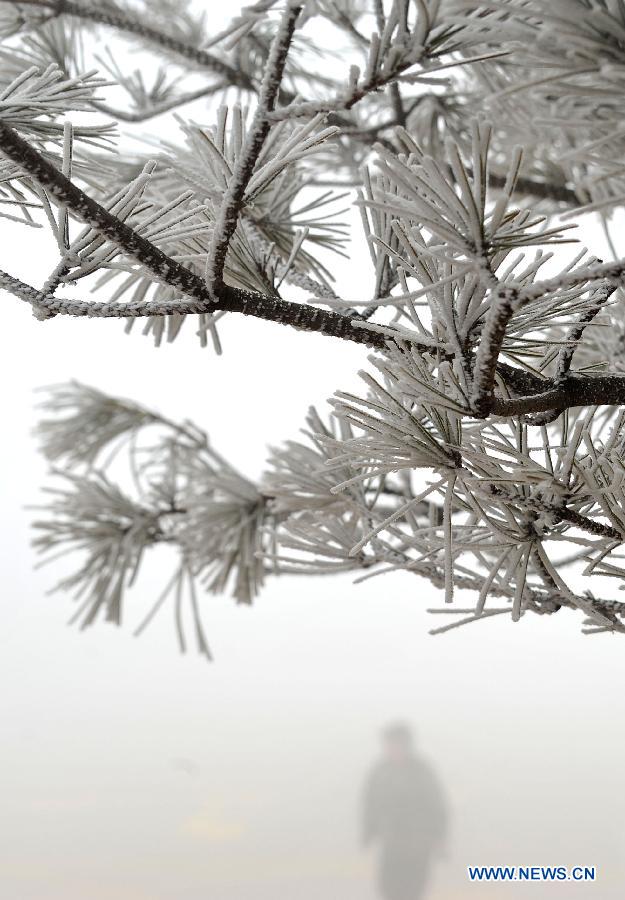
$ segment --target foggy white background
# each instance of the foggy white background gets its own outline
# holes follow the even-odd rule
[[[66,595],[45,593],[65,569],[61,563],[35,572],[27,505],[38,502],[47,471],[30,432],[37,420],[35,387],[74,378],[158,409],[172,418],[190,417],[209,432],[215,446],[251,477],[262,470],[267,445],[295,436],[311,403],[323,404],[336,388],[354,387],[366,349],[232,315],[223,325],[224,356],[200,348],[189,329],[175,344],[157,350],[138,331],[126,337],[119,322],[57,318],[41,324],[19,300],[3,294],[1,342],[3,436],[0,443],[2,591],[0,614],[0,897],[15,900],[372,900],[373,858],[358,848],[357,805],[363,778],[377,751],[378,730],[391,718],[411,722],[420,747],[439,773],[452,809],[450,856],[435,878],[429,900],[493,897],[617,899],[625,882],[623,681],[625,645],[621,636],[583,637],[579,617],[564,612],[548,618],[485,622],[436,638],[426,632],[439,621],[424,612],[441,598],[429,584],[406,574],[385,576],[354,586],[350,577],[272,579],[254,608],[236,607],[230,598],[204,598],[204,619],[215,663],[177,651],[172,615],[165,609],[139,641],[130,634],[163,585],[168,560],[154,553],[127,607],[127,628],[102,624],[84,633],[65,625],[74,607]],[[597,884],[476,885],[467,882],[466,865],[597,865]],[[0,226],[0,266],[38,286],[56,260],[48,235]],[[353,297],[371,292],[363,246],[336,266],[339,293]]]

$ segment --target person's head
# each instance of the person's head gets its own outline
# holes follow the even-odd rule
[[[413,751],[413,739],[412,732],[409,726],[402,722],[396,722],[387,726],[382,733],[382,741],[385,755],[392,760],[399,760],[404,759],[411,755]]]

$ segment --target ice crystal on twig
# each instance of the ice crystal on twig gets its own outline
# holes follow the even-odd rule
[[[0,214],[17,223],[48,228],[59,258],[42,286],[28,284],[2,268],[0,284],[45,323],[59,315],[140,319],[157,344],[175,339],[190,316],[201,342],[221,350],[218,322],[233,312],[368,346],[371,353],[361,372],[362,389],[336,392],[329,413],[310,411],[303,436],[270,449],[267,471],[254,482],[219,455],[201,428],[76,383],[52,388],[38,433],[44,452],[66,477],[37,524],[36,549],[81,559],[61,584],[80,596],[79,620],[120,620],[147,549],[164,543],[176,556],[172,573],[137,626],[140,633],[166,603],[172,603],[179,644],[210,655],[203,628],[204,592],[227,592],[249,604],[269,577],[352,571],[364,579],[397,570],[426,579],[443,591],[451,621],[435,632],[487,618],[578,610],[587,633],[625,631],[625,604],[594,589],[596,584],[621,584],[625,522],[623,407],[625,403],[625,260],[610,222],[625,200],[623,105],[625,78],[625,17],[622,4],[608,0],[301,0],[259,0],[235,11],[229,25],[211,34],[209,16],[174,1],[93,4],[34,2],[0,5]],[[334,282],[333,252],[349,253],[343,207],[354,200],[370,261],[371,287],[356,297],[353,285]],[[115,131],[135,136],[138,124],[176,113],[178,130],[130,153]],[[588,215],[599,216],[613,260],[598,245],[570,248]],[[121,65],[113,40],[132,41],[137,68]],[[474,607],[456,601],[465,591],[474,595]]]

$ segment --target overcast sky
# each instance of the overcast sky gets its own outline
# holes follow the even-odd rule
[[[4,294],[0,357],[3,377],[2,502],[2,582],[0,646],[1,895],[18,900],[372,900],[372,859],[357,848],[357,801],[363,778],[377,751],[377,732],[391,718],[411,721],[423,752],[437,770],[452,804],[451,856],[438,874],[429,900],[520,896],[621,898],[625,874],[623,677],[625,647],[622,636],[583,637],[577,615],[485,622],[435,639],[425,608],[441,601],[429,584],[403,573],[352,585],[351,578],[272,580],[253,609],[235,606],[229,598],[206,597],[204,616],[216,663],[179,655],[167,611],[141,639],[103,624],[84,634],[65,625],[73,609],[67,596],[45,594],[64,567],[35,571],[25,504],[38,502],[46,469],[32,438],[37,387],[74,378],[154,407],[173,418],[191,418],[208,431],[217,448],[253,477],[261,470],[267,446],[296,435],[309,406],[355,383],[355,371],[366,363],[366,349],[239,317],[224,323],[222,358],[198,346],[190,333],[158,351],[138,333],[125,337],[119,323],[59,317],[41,324],[16,299]],[[600,879],[595,886],[472,886],[466,882],[466,864],[597,865]],[[1,226],[0,267],[39,285],[56,261],[49,237]],[[157,554],[134,594],[128,617],[132,626],[160,590],[169,560]],[[355,247],[352,259],[336,266],[341,293],[371,292],[366,256]]]

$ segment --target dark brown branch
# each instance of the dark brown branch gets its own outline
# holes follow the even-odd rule
[[[566,345],[560,350],[557,362],[555,376],[555,382],[560,383],[566,376],[570,370],[575,350],[580,342],[586,327],[592,322],[602,307],[616,290],[616,285],[608,285],[598,293],[597,297],[593,298],[592,305],[580,315],[579,319],[571,328],[566,341]]]
[[[625,405],[625,375],[615,374],[595,375],[570,372],[559,385],[554,386],[553,380],[541,377],[501,362],[497,362],[497,374],[507,386],[520,396],[510,399],[494,397],[491,412],[499,416],[514,416],[590,405]]]
[[[188,103],[214,94],[228,87],[228,82],[220,81],[177,96],[147,108],[134,111],[121,110],[113,108],[104,103],[95,101],[93,105],[95,109],[115,119],[131,123],[141,123],[171,110],[175,110]]]
[[[537,383],[542,383],[545,389],[541,392],[507,400],[493,397],[490,411],[499,416],[513,416],[544,412],[550,410],[562,410],[574,407],[598,405],[625,405],[625,376],[616,374],[598,375],[582,375],[573,373],[557,386],[546,380],[536,379]]]
[[[495,379],[497,372],[497,365],[508,323],[514,311],[514,304],[518,296],[518,289],[502,286],[491,292],[491,305],[480,339],[475,359],[471,405],[476,416],[486,418],[493,408]]]
[[[209,292],[203,279],[189,269],[172,259],[82,191],[5,123],[0,122],[0,150],[40,184],[57,202],[66,204],[80,220],[108,238],[133,259],[146,268],[159,281],[175,288],[201,304],[201,311],[208,313],[224,310],[253,316],[308,331],[312,331],[346,339],[380,349],[385,348],[387,339],[384,335],[353,325],[351,318],[338,313],[222,285],[215,296]]]
[[[586,531],[596,536],[611,538],[623,542],[623,534],[613,527],[597,521],[567,508],[568,507],[556,507],[555,512],[563,520],[575,525],[582,530]]]
[[[564,204],[570,207],[576,207],[580,205],[580,201],[573,189],[567,187],[534,180],[534,179],[521,177],[517,179],[513,193],[527,195],[540,199],[545,199]],[[506,176],[495,173],[489,172],[488,177],[490,186],[497,188],[503,188],[506,183]]]
[[[502,286],[492,290],[491,305],[476,353],[471,401],[472,410],[477,417],[484,418],[491,413],[502,416],[511,416],[560,411],[570,407],[592,405],[620,405],[625,402],[625,377],[611,374],[596,376],[590,375],[568,374],[575,345],[600,307],[616,289],[616,283],[625,275],[625,264],[622,259],[613,263],[602,264],[572,272],[544,282],[538,282],[525,289],[516,285]],[[535,379],[533,388],[522,392],[530,395],[509,399],[496,398],[494,391],[496,376],[501,373],[499,358],[508,324],[513,314],[525,304],[547,293],[572,286],[579,283],[600,281],[603,277],[608,282],[602,290],[602,299],[583,314],[572,330],[569,340],[573,345],[570,353],[560,354],[556,376],[552,379]],[[534,424],[542,424],[545,419],[539,418]]]
[[[245,194],[259,156],[271,128],[268,113],[274,109],[280,87],[288,53],[302,5],[289,2],[272,43],[264,77],[260,88],[257,108],[239,158],[234,168],[215,223],[207,264],[207,275],[210,291],[215,290],[221,284],[228,247],[236,229]]]
[[[56,314],[92,318],[133,318],[170,315],[209,314],[222,310],[240,313],[302,330],[339,338],[366,345],[375,349],[383,349],[386,343],[380,334],[353,326],[349,317],[301,304],[289,302],[225,286],[222,300],[217,304],[212,302],[206,290],[204,299],[194,299],[166,301],[144,301],[127,303],[82,301],[56,297],[41,291],[0,270],[0,287],[32,305],[36,312],[44,312],[39,318],[47,318]]]
[[[623,541],[623,534],[613,527],[598,521],[568,508],[565,503],[554,504],[545,502],[537,497],[529,497],[520,495],[514,490],[491,484],[486,488],[492,496],[519,503],[526,511],[530,510],[535,513],[547,513],[554,516],[562,521],[566,521],[582,530],[599,537],[606,537]]]
[[[226,84],[233,84],[255,93],[258,89],[249,76],[210,53],[195,46],[176,39],[131,17],[69,0],[22,0],[15,6],[32,6],[50,10],[53,15],[69,15],[111,27],[123,32],[134,34],[149,42],[165,48],[203,67],[222,74],[226,80]],[[572,207],[579,206],[579,199],[574,190],[564,185],[557,185],[528,178],[519,178],[515,186],[515,193],[551,200]],[[97,107],[123,121],[140,122],[197,98],[191,93],[178,100],[142,113],[135,114],[109,110],[102,104]],[[370,129],[371,135],[370,144],[382,140],[381,131],[405,123],[406,116],[400,99],[398,85],[391,83],[391,96],[396,116],[390,121]],[[359,42],[367,45],[369,40],[359,33],[342,13],[338,27],[349,27]],[[489,182],[492,187],[504,187],[506,176],[490,172]],[[349,127],[349,123],[334,113],[329,120],[330,124]],[[293,102],[295,98],[286,91],[282,97],[284,103]],[[212,93],[216,87],[198,90],[197,96],[203,96],[203,92]],[[365,132],[359,133],[356,139],[362,143]],[[11,0],[0,0],[0,3],[8,4]]]
[[[192,62],[201,67],[209,69],[228,78],[230,83],[255,92],[255,87],[247,75],[231,66],[213,54],[198,47],[187,43],[164,32],[146,25],[141,21],[127,14],[110,9],[93,6],[68,0],[22,0],[18,3],[10,3],[15,6],[32,6],[50,10],[55,15],[68,15],[110,27],[119,31],[131,34],[172,52]],[[4,4],[9,0],[0,0]]]
[[[40,184],[58,202],[67,204],[78,218],[108,238],[122,250],[153,274],[156,279],[176,288],[200,304],[192,309],[208,313],[224,310],[249,315],[308,331],[312,331],[349,340],[383,350],[391,338],[353,323],[352,318],[338,313],[270,297],[224,285],[219,290],[216,301],[209,292],[202,278],[171,258],[116,217],[65,177],[60,171],[5,123],[0,122],[0,150]],[[625,405],[625,375],[582,375],[571,372],[557,388],[548,380],[494,360],[490,356],[487,368],[488,374],[495,373],[517,393],[525,395],[516,399],[506,400],[492,397],[491,411],[497,415],[506,416],[538,412],[556,408],[593,405]],[[623,277],[623,262],[602,266],[609,278]],[[432,348],[416,345],[425,351]]]

